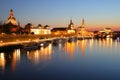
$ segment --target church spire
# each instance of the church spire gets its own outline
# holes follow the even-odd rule
[[[14,17],[14,13],[12,9],[10,11],[10,17]]]
[[[82,27],[85,27],[84,18],[82,20]]]
[[[70,23],[68,26],[69,29],[74,29],[74,24],[72,20],[71,18]]]
[[[73,24],[72,19],[70,20],[70,24]]]

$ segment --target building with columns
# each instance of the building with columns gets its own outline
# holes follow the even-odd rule
[[[30,32],[31,34],[40,35],[47,35],[51,34],[50,26],[47,25],[43,26],[31,27]]]

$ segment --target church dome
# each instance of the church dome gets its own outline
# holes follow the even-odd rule
[[[17,25],[16,18],[14,17],[14,13],[12,9],[11,8],[9,16],[6,22],[6,24],[11,23],[14,25]]]

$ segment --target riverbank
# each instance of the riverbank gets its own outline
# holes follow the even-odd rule
[[[60,37],[68,37],[75,36],[75,34],[61,35],[54,35],[50,34],[52,35],[0,35],[0,42],[10,42],[23,41],[30,40],[43,39],[51,38]]]
[[[57,38],[68,37],[75,36],[75,34],[70,34],[72,35],[1,35],[0,38],[0,47],[9,46],[14,46],[19,45],[28,44],[32,42],[36,42],[36,43],[48,41],[51,41]]]

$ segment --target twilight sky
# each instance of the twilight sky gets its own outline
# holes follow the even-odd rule
[[[0,21],[4,21],[8,18],[10,9],[13,9],[16,17],[17,21],[20,21],[21,25],[23,26],[28,23],[31,23],[36,26],[39,24],[45,25],[47,24],[51,26],[52,27],[67,27],[69,23],[70,19],[72,19],[75,25],[75,27],[77,27],[81,25],[82,18],[86,19],[85,20],[85,25],[87,29],[92,29],[96,30],[101,29],[108,27],[112,28],[113,29],[119,29],[120,27],[120,0],[1,0],[0,3]]]

